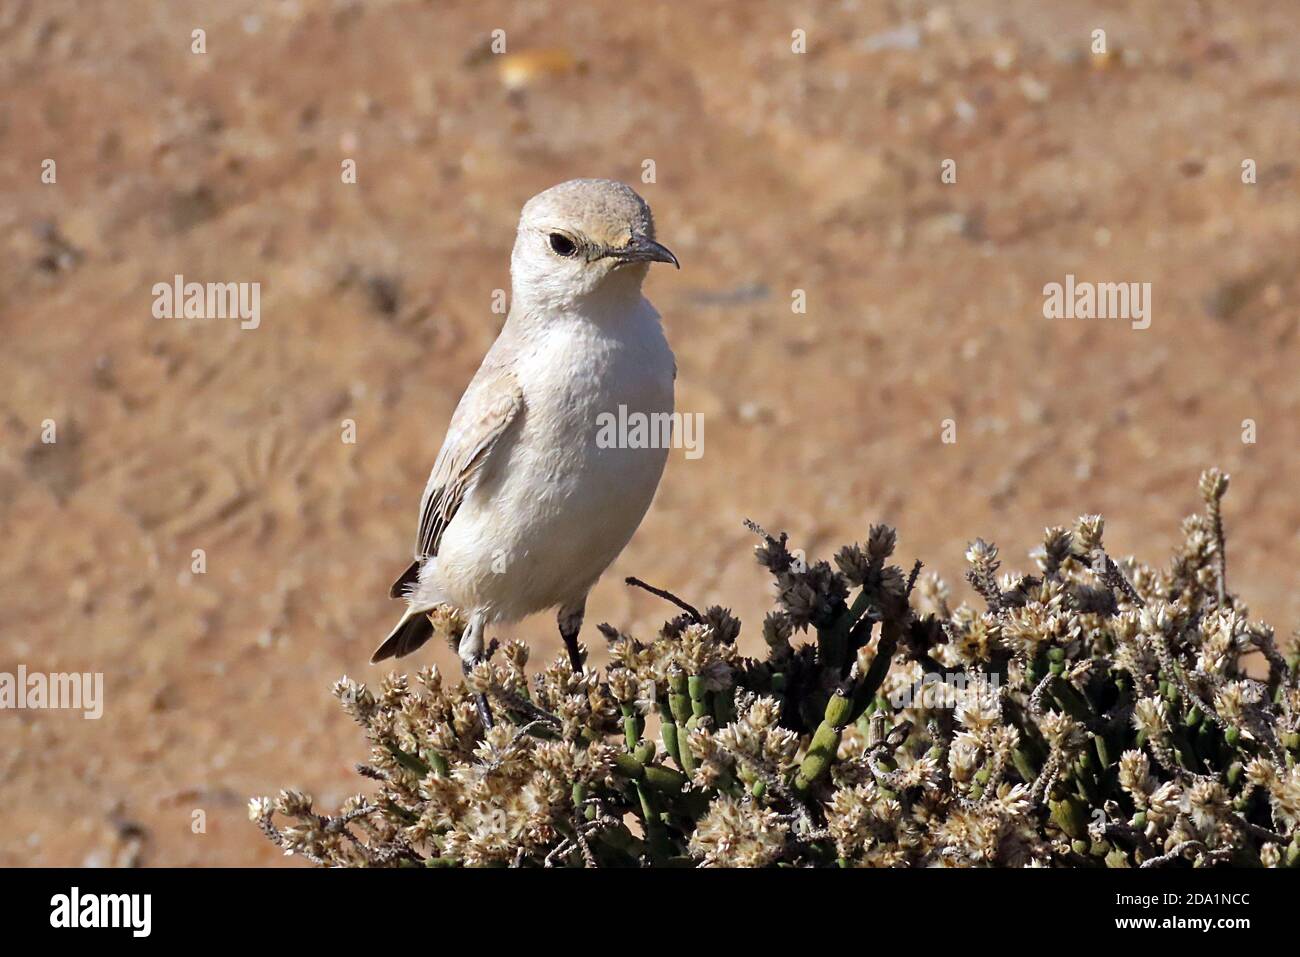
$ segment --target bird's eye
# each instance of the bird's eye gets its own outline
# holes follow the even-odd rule
[[[576,253],[577,247],[573,240],[560,233],[551,233],[548,238],[551,249],[557,254],[563,257],[571,257]]]

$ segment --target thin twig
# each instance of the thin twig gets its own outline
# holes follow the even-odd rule
[[[555,866],[554,861],[557,857],[561,857],[569,851],[573,844],[572,839],[567,838],[549,852],[544,860],[544,868],[551,868]]]
[[[1095,570],[1102,582],[1113,591],[1117,590],[1123,594],[1130,602],[1138,607],[1145,607],[1146,603],[1116,564],[1103,549],[1099,548],[1095,552],[1098,560],[1095,564],[1100,564],[1101,568]]]
[[[1142,862],[1139,868],[1151,868],[1166,865],[1183,856],[1184,852],[1191,849],[1199,849],[1207,857],[1212,860],[1220,860],[1231,856],[1231,849],[1223,848],[1212,851],[1202,842],[1198,840],[1188,840],[1180,843],[1166,853]]]
[[[1115,822],[1108,822],[1100,827],[1101,835],[1105,838],[1119,837],[1130,843],[1136,849],[1141,850],[1145,853],[1150,853],[1151,849],[1150,841],[1143,832],[1126,824]]]
[[[692,605],[668,591],[650,585],[635,576],[630,576],[625,579],[626,584],[643,589],[675,605],[690,615],[697,624],[704,621],[702,614]]]
[[[556,727],[561,727],[563,723],[559,717],[541,708],[526,698],[513,691],[495,685],[490,691],[512,709],[521,712],[531,719],[528,728],[539,722],[545,723]]]
[[[1033,784],[1031,790],[1031,799],[1036,804],[1041,803],[1058,776],[1064,757],[1062,752],[1056,745],[1052,747],[1039,776]]]
[[[922,560],[917,559],[914,564],[907,581],[906,590],[906,595],[910,598],[915,585],[923,566]]]
[[[1050,672],[1042,678],[1034,689],[1029,698],[1029,706],[1031,714],[1036,717],[1041,716],[1043,712],[1042,699],[1053,679],[1054,675]]]
[[[1215,541],[1215,552],[1218,608],[1226,607],[1227,594],[1226,573],[1226,543],[1220,503],[1217,499],[1210,504],[1209,509],[1212,522]]]
[[[575,821],[575,834],[577,843],[584,861],[584,866],[591,869],[597,868],[597,864],[594,856],[586,837],[586,831],[581,822]]]
[[[1288,844],[1290,839],[1284,834],[1266,828],[1248,821],[1239,814],[1230,814],[1229,819],[1240,828],[1258,838],[1277,843],[1284,847]]]

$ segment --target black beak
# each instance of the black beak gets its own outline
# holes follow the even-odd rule
[[[680,264],[676,256],[668,248],[657,242],[648,238],[634,235],[629,243],[624,247],[610,250],[608,255],[625,262],[655,262],[670,263],[680,270]]]

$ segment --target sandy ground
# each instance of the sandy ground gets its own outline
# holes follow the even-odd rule
[[[1300,33],[1292,0],[1160,3],[901,2],[673,4],[248,2],[9,2],[0,8],[0,671],[102,671],[107,686],[102,720],[49,710],[0,712],[0,864],[241,864],[280,860],[246,820],[246,798],[292,783],[331,803],[359,787],[360,737],[327,693],[339,674],[378,680],[366,659],[397,613],[385,589],[405,563],[420,492],[456,400],[500,325],[493,290],[508,289],[507,258],[520,203],[542,188],[579,174],[624,178],[645,194],[684,270],[657,269],[647,283],[679,358],[679,408],[705,417],[705,455],[674,454],[647,522],[593,595],[588,620],[648,631],[667,609],[620,583],[633,573],[700,603],[729,604],[754,628],[770,597],[742,518],[787,531],[811,554],[825,554],[881,519],[898,525],[902,558],[921,557],[959,590],[964,544],[978,535],[998,542],[1016,567],[1047,525],[1102,511],[1113,551],[1162,561],[1208,463],[1231,470],[1229,574],[1253,610],[1288,634],[1300,618],[1300,379],[1296,372],[1300,200]],[[262,324],[153,318],[151,287],[180,273],[192,281],[260,282]],[[1152,323],[1044,319],[1042,286],[1070,275],[1094,282],[1151,282]],[[549,615],[502,633],[558,649]],[[487,48],[493,29],[506,31],[508,60]],[[1107,31],[1107,56],[1088,50],[1096,28]],[[1258,183],[1242,184],[1242,160],[1255,160]],[[807,31],[807,53],[791,52],[793,29]],[[193,29],[206,30],[206,53],[190,52]],[[57,182],[41,183],[42,160],[55,159]],[[941,183],[943,160],[956,160],[957,183]],[[357,183],[341,182],[343,160],[356,160]]]

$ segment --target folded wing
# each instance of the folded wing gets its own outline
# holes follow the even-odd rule
[[[434,465],[422,497],[418,530],[414,550],[414,561],[392,587],[390,595],[397,598],[418,577],[420,564],[437,554],[443,534],[490,457],[493,449],[523,408],[523,394],[513,374],[503,368],[484,365],[469,386],[452,418],[445,441]]]

